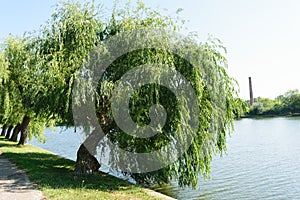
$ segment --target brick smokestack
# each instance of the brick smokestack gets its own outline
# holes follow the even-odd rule
[[[253,94],[252,83],[251,77],[249,77],[249,84],[250,98],[250,105],[252,106],[254,102]]]

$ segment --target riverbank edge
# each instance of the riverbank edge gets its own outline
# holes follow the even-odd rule
[[[147,194],[151,197],[156,198],[154,199],[171,200],[175,200],[175,199],[171,197],[161,193],[155,191],[148,188],[143,188],[139,186],[135,185],[135,187],[137,187],[141,189]],[[69,162],[73,162],[75,166],[75,161],[69,159],[56,154],[52,152],[36,146],[28,144],[26,144],[26,146],[33,147],[41,150],[61,159],[63,159]],[[6,155],[6,151],[2,149],[2,147],[0,144],[0,151],[3,157],[7,158],[10,162],[16,165],[19,169],[24,170],[26,174],[30,177],[30,173],[26,172],[23,168],[13,161],[10,157]],[[10,143],[10,145],[15,147],[17,143],[11,142],[7,140],[2,136],[0,136],[0,141],[4,141]],[[30,179],[30,183],[31,181],[37,188],[42,187],[38,184],[34,182],[36,181]],[[45,199],[50,200],[44,192],[45,191],[42,191],[43,195],[43,198],[41,199]],[[110,176],[113,178],[119,179],[121,181],[119,182],[126,181],[117,177],[111,175],[107,175]],[[130,184],[132,183],[127,182]]]
[[[251,119],[260,118],[264,119],[262,118],[271,118],[286,117],[300,117],[300,113],[294,113],[292,114],[272,114],[256,115],[249,115],[241,116],[237,119],[241,118],[240,119],[250,118]]]

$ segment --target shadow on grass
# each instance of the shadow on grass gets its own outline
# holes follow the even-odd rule
[[[6,142],[11,142],[12,141],[10,141],[2,136],[0,137],[0,141],[5,141],[5,142],[4,144],[4,142],[1,142],[0,144],[0,148],[5,147],[17,146],[17,143],[14,144],[13,141],[12,144],[8,143],[6,143]]]
[[[16,143],[10,142],[0,138],[0,147],[5,147],[2,155],[9,159],[9,160],[17,165],[21,169],[26,172],[30,179],[31,180],[38,185],[39,188],[70,189],[82,188],[87,189],[95,189],[103,191],[110,191],[117,190],[121,191],[126,190],[131,188],[132,184],[126,181],[117,178],[107,174],[99,172],[99,174],[88,175],[80,176],[74,176],[74,170],[75,162],[50,153],[29,145],[23,146],[16,146]]]

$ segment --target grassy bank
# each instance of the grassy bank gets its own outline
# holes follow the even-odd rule
[[[31,181],[33,181],[42,192],[46,198],[55,199],[70,199],[74,200],[79,199],[81,200],[86,199],[90,200],[101,199],[159,199],[147,193],[144,189],[131,184],[125,181],[106,174],[102,174],[82,176],[74,176],[74,168],[75,162],[53,154],[50,152],[34,146],[26,145],[21,147],[16,145],[16,143],[7,141],[2,136],[0,139],[0,146],[4,156],[17,165],[21,169],[27,173]]]

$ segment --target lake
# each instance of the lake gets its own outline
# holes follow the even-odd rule
[[[209,200],[216,199],[273,199],[300,199],[300,118],[292,118],[249,119],[235,120],[235,131],[228,140],[227,153],[221,157],[215,156],[211,166],[211,178],[205,182],[202,177],[195,191],[190,188],[179,188],[176,183],[154,189],[158,191],[178,199],[205,199]],[[41,144],[34,140],[29,143],[49,150],[59,155],[75,160],[76,158],[76,152],[81,142],[78,135],[71,129],[57,128],[57,132],[53,133],[50,128],[44,132],[48,139],[46,144]]]

